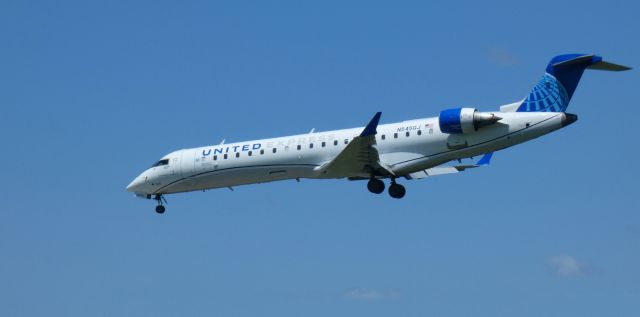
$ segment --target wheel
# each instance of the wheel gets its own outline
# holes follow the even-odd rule
[[[158,205],[157,207],[156,205],[155,211],[159,214],[161,214],[165,212],[165,207],[162,205]]]
[[[404,197],[406,193],[406,191],[405,187],[401,185],[396,183],[392,183],[389,188],[389,195],[393,198],[399,199]]]
[[[379,194],[383,192],[385,188],[385,185],[383,181],[378,179],[373,178],[368,181],[367,187],[370,192],[377,194]]]

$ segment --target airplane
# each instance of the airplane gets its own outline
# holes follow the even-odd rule
[[[332,179],[367,180],[367,188],[371,193],[379,194],[385,191],[385,179],[389,180],[388,195],[399,200],[406,195],[406,188],[397,182],[400,178],[410,180],[460,172],[468,169],[489,165],[493,152],[498,151],[540,137],[576,122],[577,115],[565,112],[585,70],[625,71],[632,68],[604,61],[601,56],[589,54],[564,54],[551,59],[542,78],[523,100],[502,106],[496,111],[479,111],[474,108],[464,107],[441,110],[439,116],[379,125],[382,112],[377,112],[365,127],[301,134],[225,144],[224,139],[220,144],[174,151],[164,156],[134,179],[125,189],[142,198],[153,199],[157,202],[155,211],[160,214],[165,212],[165,195],[176,193],[229,187],[232,191],[235,186],[293,179]],[[481,159],[476,164],[462,164],[460,160],[481,155]],[[451,161],[458,164],[448,165]]]

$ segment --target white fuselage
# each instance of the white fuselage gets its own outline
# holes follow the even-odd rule
[[[362,174],[327,175],[319,172],[320,168],[339,154],[351,140],[362,132],[363,127],[356,128],[304,134],[179,150],[164,156],[165,164],[149,168],[141,174],[126,188],[130,191],[143,196],[183,192],[299,178],[345,178],[366,179],[385,176]],[[541,136],[561,128],[565,125],[566,115],[560,112],[495,112],[502,119],[497,123],[466,134],[447,134],[440,131],[438,117],[419,119],[378,125],[375,147],[383,164],[398,177],[437,166],[455,159],[465,158],[503,149]]]

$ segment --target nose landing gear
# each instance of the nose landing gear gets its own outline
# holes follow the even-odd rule
[[[164,203],[166,203],[166,199],[164,198],[162,194],[157,194],[153,199],[157,201],[157,205],[155,209],[155,210],[158,214],[162,214],[165,212],[165,208],[163,204]]]

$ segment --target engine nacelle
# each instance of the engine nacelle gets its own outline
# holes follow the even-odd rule
[[[473,132],[478,130],[479,128],[493,124],[503,119],[492,113],[480,112],[473,108],[454,108],[452,109],[447,109],[440,112],[439,119],[439,124],[441,132],[451,134],[464,134]]]

